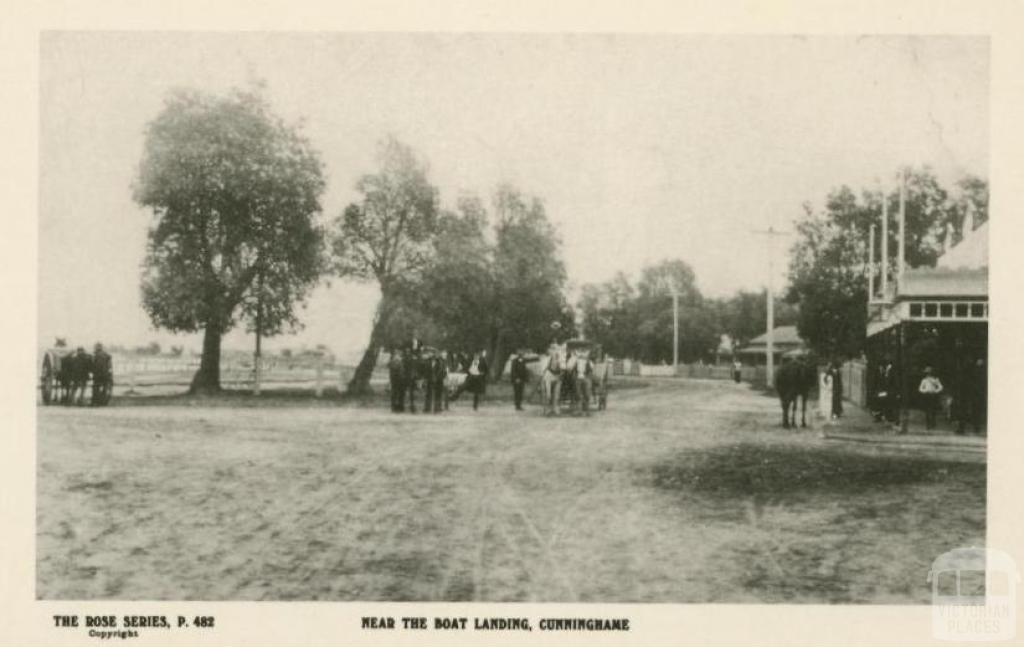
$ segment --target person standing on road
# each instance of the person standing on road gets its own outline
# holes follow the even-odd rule
[[[514,402],[515,410],[519,411],[523,410],[522,404],[524,391],[529,375],[522,349],[515,351],[510,366],[510,378],[513,388]]]
[[[826,369],[821,372],[819,383],[819,396],[818,400],[819,408],[819,412],[822,418],[827,421],[831,419],[832,407],[832,394],[833,386],[832,373],[830,369]]]
[[[431,412],[438,413],[442,410],[442,398],[447,409],[446,384],[447,372],[446,359],[434,353],[426,361],[426,380],[424,412]]]
[[[831,419],[836,420],[842,417],[843,413],[843,408],[842,404],[843,396],[843,379],[841,366],[838,361],[831,361],[829,372],[831,379]]]
[[[936,413],[938,409],[940,396],[944,390],[941,382],[938,377],[934,375],[931,366],[927,366],[924,371],[924,376],[919,385],[919,393],[921,394],[926,416],[926,427],[929,431],[934,428],[936,423]]]
[[[734,359],[732,366],[732,371],[734,382],[738,384],[741,382],[742,368],[742,363],[738,359]]]
[[[105,352],[102,343],[95,343],[92,364],[92,406],[103,406],[109,403],[113,381],[111,356]]]
[[[405,386],[404,381],[402,359],[397,348],[392,348],[388,365],[391,407],[392,412],[404,412],[404,398]]]
[[[466,385],[473,395],[473,411],[478,410],[478,406],[481,398],[485,393],[488,368],[487,362],[483,352],[476,353],[471,361],[467,371]]]

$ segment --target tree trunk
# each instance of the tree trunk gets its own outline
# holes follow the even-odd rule
[[[205,329],[203,343],[203,348],[200,366],[192,381],[189,392],[195,394],[206,394],[217,393],[221,391],[220,380],[220,352],[222,333],[218,326],[213,323],[208,323]]]
[[[508,354],[504,347],[504,336],[499,333],[492,343],[490,356],[492,364],[490,368],[491,380],[496,381],[500,379],[503,373]]]
[[[346,388],[346,392],[351,395],[363,395],[371,393],[370,380],[377,363],[379,352],[381,348],[381,337],[386,326],[388,315],[388,297],[383,294],[371,333],[368,345],[351,379]]]

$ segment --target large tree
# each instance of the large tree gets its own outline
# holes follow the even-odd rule
[[[567,335],[573,332],[573,313],[565,298],[566,271],[560,255],[561,242],[554,226],[548,218],[543,202],[538,198],[525,195],[512,185],[504,184],[496,189],[493,200],[495,216],[494,230],[495,234],[494,261],[495,290],[493,304],[487,320],[493,375],[500,375],[509,354],[517,348],[543,349],[551,340],[551,323],[558,321]]]
[[[415,294],[416,305],[421,317],[435,323],[435,334],[426,338],[441,347],[455,351],[467,351],[490,348],[491,334],[487,322],[491,321],[496,295],[496,279],[494,269],[494,248],[488,241],[488,214],[480,199],[470,194],[458,198],[455,211],[444,210],[439,218],[432,259]]]
[[[348,392],[357,394],[369,391],[369,382],[380,351],[387,341],[387,333],[396,311],[404,302],[403,296],[418,283],[432,256],[438,216],[438,190],[428,181],[428,164],[409,147],[393,137],[381,141],[378,157],[380,168],[376,173],[363,176],[355,186],[362,195],[361,201],[347,206],[334,225],[332,244],[336,270],[343,277],[376,281],[381,293],[367,347],[348,385]]]
[[[259,87],[218,96],[187,90],[173,92],[147,130],[142,160],[134,187],[134,199],[153,213],[142,280],[142,302],[155,326],[185,333],[204,330],[202,361],[190,387],[193,392],[219,391],[221,337],[243,318],[270,335],[297,324],[295,307],[302,303],[321,274],[323,234],[315,222],[324,185],[321,160],[297,126],[288,125],[272,113]]]
[[[677,259],[662,261],[644,268],[635,288],[626,276],[620,273],[604,284],[583,286],[581,304],[587,336],[601,343],[612,356],[636,358],[649,363],[668,362],[673,359],[673,316],[672,289],[677,290],[679,302],[679,356],[683,363],[711,357],[721,331],[716,303],[703,298],[696,285],[694,272],[686,262]]]

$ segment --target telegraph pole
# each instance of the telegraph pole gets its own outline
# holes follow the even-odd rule
[[[679,360],[678,353],[678,344],[679,340],[678,327],[678,302],[679,292],[678,287],[672,279],[665,278],[665,286],[672,295],[673,311],[673,375],[677,377]]]
[[[766,385],[770,388],[774,387],[774,246],[774,238],[782,236],[787,236],[789,232],[778,232],[771,226],[766,230],[754,230],[755,234],[768,236],[768,273],[766,295],[767,324],[766,347]]]
[[[263,275],[261,270],[257,278],[257,295],[256,330],[254,363],[254,395],[259,397],[261,389],[262,372],[261,361],[262,314],[263,284]]]
[[[678,374],[678,366],[679,362],[678,349],[679,336],[678,329],[678,291],[673,284],[672,294],[673,304],[673,374],[677,376]]]

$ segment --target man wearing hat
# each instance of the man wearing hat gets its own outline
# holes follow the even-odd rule
[[[113,381],[112,374],[112,363],[111,356],[104,349],[102,343],[95,343],[92,361],[92,406],[103,406],[109,403]]]
[[[515,352],[511,361],[510,372],[510,378],[513,385],[515,410],[520,411],[523,409],[522,405],[524,389],[529,376],[525,358],[521,349]]]
[[[936,423],[936,413],[938,409],[939,399],[943,391],[943,386],[940,380],[934,373],[931,366],[926,366],[924,370],[924,375],[919,386],[919,392],[921,396],[925,411],[926,421],[926,427],[929,431],[934,428]]]

